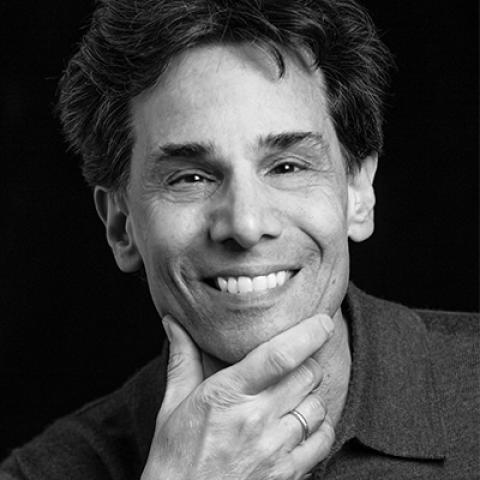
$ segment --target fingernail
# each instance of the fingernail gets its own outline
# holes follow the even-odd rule
[[[170,327],[170,318],[172,318],[168,315],[165,315],[162,319],[162,323],[166,334],[169,341],[171,342],[172,340],[172,335]]]
[[[334,329],[334,323],[332,319],[328,316],[326,315],[322,315],[321,318],[322,324],[326,331],[331,335]]]

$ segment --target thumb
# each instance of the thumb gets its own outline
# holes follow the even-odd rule
[[[169,358],[167,370],[167,383],[165,396],[160,411],[160,416],[167,418],[177,407],[203,380],[203,371],[201,357],[199,350],[189,335],[171,316],[167,315],[162,320],[165,331],[169,340]]]

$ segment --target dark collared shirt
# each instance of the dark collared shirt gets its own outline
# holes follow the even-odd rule
[[[419,311],[415,312],[399,305],[372,298],[351,285],[342,309],[349,323],[352,369],[346,406],[337,429],[337,437],[331,453],[314,471],[315,479],[467,479],[480,478],[480,448],[479,319],[477,315]],[[128,480],[139,478],[146,460],[155,425],[155,418],[165,391],[167,348],[162,355],[149,364],[119,390],[58,421],[26,446],[13,452],[0,468],[0,479],[53,480],[57,479]]]
[[[343,306],[344,314],[349,323],[352,364],[351,378],[345,409],[337,429],[337,438],[331,454],[315,471],[314,478],[356,479],[389,478],[455,479],[480,478],[480,421],[479,316],[474,314],[457,314],[428,311],[413,311],[402,306],[370,297],[351,285]]]

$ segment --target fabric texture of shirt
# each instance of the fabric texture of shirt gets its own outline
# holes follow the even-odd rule
[[[480,479],[480,380],[479,315],[431,311],[417,311],[369,296],[350,284],[342,310],[349,326],[352,367],[346,404],[336,431],[336,439],[330,455],[313,470],[313,479]],[[0,480],[58,480],[63,479],[116,480],[139,479],[147,458],[154,431],[156,416],[164,395],[168,349],[166,345],[160,356],[151,362],[117,391],[90,404],[51,425],[45,432],[24,446],[13,451],[0,467]]]

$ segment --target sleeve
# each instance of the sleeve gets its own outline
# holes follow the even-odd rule
[[[0,480],[129,480],[140,478],[142,467],[136,442],[129,427],[128,412],[121,408],[112,409],[107,408],[109,414],[105,414],[105,405],[99,405],[69,416],[57,421],[40,435],[24,446],[12,451],[10,455],[0,466]]]
[[[40,435],[24,446],[11,452],[10,456],[0,465],[0,480],[131,480],[140,479],[148,454],[155,427],[156,416],[164,395],[168,349],[164,348],[162,354],[147,365],[121,388],[115,392],[91,403],[74,413],[55,422]]]
[[[0,467],[0,480],[12,478],[16,480],[73,479],[88,478],[101,480],[109,478],[105,473],[105,469],[100,460],[99,456],[88,444],[85,440],[73,435],[66,429],[62,427],[49,430],[39,437],[23,447],[15,450],[11,454]]]
[[[15,466],[11,465],[7,465],[4,467],[6,467],[4,471],[3,468],[0,472],[0,480],[20,480],[23,478],[22,477],[15,475],[14,477],[13,474],[9,473],[9,470]]]

